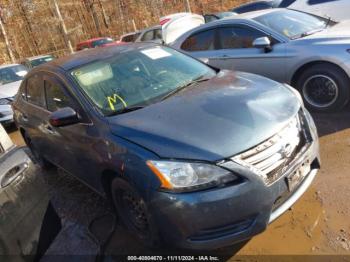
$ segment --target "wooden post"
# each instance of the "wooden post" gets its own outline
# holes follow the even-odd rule
[[[9,40],[1,17],[0,18],[0,27],[2,34],[4,38],[5,43],[9,57],[10,58],[12,63],[15,63],[15,58],[11,48]]]
[[[132,19],[132,23],[134,31],[136,32],[137,30],[136,23],[135,25],[135,21],[136,20]]]
[[[186,7],[185,5],[186,12],[191,12],[190,0],[189,2],[189,0],[185,0],[185,3]]]
[[[65,24],[63,19],[58,5],[57,0],[52,0],[54,5],[54,7],[57,17],[59,20],[62,30],[65,43],[67,48],[69,49],[70,53],[74,53],[74,51],[71,42],[69,38]]]

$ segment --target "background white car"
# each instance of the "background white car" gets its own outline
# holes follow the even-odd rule
[[[13,123],[13,112],[11,107],[11,103],[13,100],[25,75],[27,74],[28,70],[25,66],[17,64],[11,64],[7,65],[0,66],[0,123],[4,124]]]

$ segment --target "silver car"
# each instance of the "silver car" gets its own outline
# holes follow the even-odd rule
[[[232,69],[259,74],[281,82],[286,82],[299,90],[302,95],[306,105],[311,109],[317,111],[338,111],[348,103],[350,96],[350,21],[337,22],[327,19],[297,11],[285,9],[271,9],[262,11],[252,12],[227,18],[203,25],[189,31],[178,38],[170,45],[221,69]]]
[[[16,95],[23,78],[27,74],[28,70],[25,66],[17,64],[6,65],[0,66],[0,123],[4,124],[13,123],[13,112],[11,107],[11,103]]]

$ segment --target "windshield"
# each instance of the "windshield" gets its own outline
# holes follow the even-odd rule
[[[127,108],[133,108],[141,106],[146,106],[160,100],[166,95],[183,86],[203,77],[210,78],[214,76],[216,72],[204,64],[193,59],[172,49],[163,47],[151,47],[144,49],[136,49],[131,51],[123,52],[111,58],[86,65],[71,72],[72,76],[76,79],[79,85],[97,108],[105,115],[112,115],[125,110]]]
[[[292,10],[278,10],[255,18],[253,19],[264,25],[291,39],[301,37],[313,32],[319,31],[325,28],[327,24],[326,20],[319,17],[314,16],[304,13]]]
[[[3,68],[0,69],[0,85],[2,85],[18,81],[23,80],[24,76],[28,73],[28,69],[25,66],[21,65],[16,65],[14,66]]]
[[[30,63],[32,67],[35,67],[48,62],[54,60],[54,57],[50,56],[45,56],[47,57],[43,57],[31,60]]]

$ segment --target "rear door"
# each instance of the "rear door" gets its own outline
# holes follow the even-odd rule
[[[44,90],[42,74],[40,73],[36,73],[27,79],[24,92],[21,92],[22,100],[23,102],[18,112],[18,120],[23,126],[26,132],[26,134],[30,139],[33,146],[40,152],[45,156],[47,153],[47,149],[45,146],[45,140],[47,136],[49,131],[45,125],[45,121],[48,117],[49,113],[46,109],[45,95]]]

